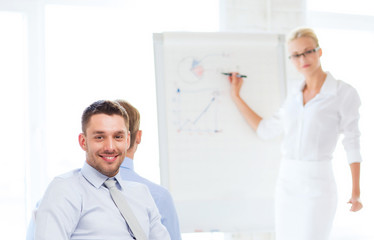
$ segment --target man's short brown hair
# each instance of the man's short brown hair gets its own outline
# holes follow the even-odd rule
[[[97,114],[116,115],[122,116],[124,119],[126,128],[129,129],[129,117],[125,109],[118,103],[114,101],[106,100],[100,100],[93,103],[85,109],[82,115],[81,123],[82,127],[82,131],[85,135],[86,134],[87,126],[92,116]]]

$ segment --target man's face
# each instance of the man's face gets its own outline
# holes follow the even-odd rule
[[[91,117],[87,126],[86,134],[82,133],[79,136],[79,142],[81,147],[86,153],[86,162],[101,173],[109,177],[115,176],[118,172],[119,168],[125,157],[126,152],[130,144],[130,138],[123,117],[119,115],[96,114]]]

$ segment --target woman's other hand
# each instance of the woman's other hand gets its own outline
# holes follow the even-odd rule
[[[353,197],[347,202],[350,204],[352,204],[350,211],[355,212],[356,212],[362,209],[363,205],[359,197]]]

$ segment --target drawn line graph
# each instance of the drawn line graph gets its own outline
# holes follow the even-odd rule
[[[213,97],[209,103],[208,106],[205,107],[205,108],[195,120],[193,123],[194,124],[196,124],[201,117],[205,114],[206,114],[208,110],[214,101],[215,99],[215,97]]]
[[[218,112],[217,114],[219,96],[220,96],[218,91],[209,89],[205,89],[194,91],[183,91],[177,88],[177,95],[175,99],[175,108],[173,112],[175,113],[175,120],[174,122],[177,128],[177,132],[204,133],[218,133],[222,131],[218,126]],[[203,104],[196,104],[197,101]],[[194,104],[190,104],[194,102]]]

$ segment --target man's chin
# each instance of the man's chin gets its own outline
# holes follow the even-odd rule
[[[117,161],[114,162],[105,164],[107,165],[97,170],[104,175],[109,176],[107,177],[112,177],[116,175],[119,171],[120,163]]]

